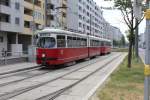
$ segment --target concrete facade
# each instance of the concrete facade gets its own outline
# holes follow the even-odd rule
[[[120,41],[121,40],[123,35],[120,29],[116,27],[112,27],[112,33],[113,31],[112,36],[113,34],[112,38],[113,40]]]
[[[34,0],[37,2],[33,3],[33,0],[24,0],[24,4],[23,2],[24,8],[24,17],[23,15],[24,21],[24,27],[23,34],[30,35],[31,35],[33,34],[33,30],[36,30],[40,28],[38,27],[44,27],[45,23],[45,1],[43,0]]]
[[[0,48],[0,53],[3,49],[5,51],[14,52],[14,47],[12,47],[18,45],[20,51],[18,52],[26,51],[28,50],[28,46],[31,45],[31,38],[33,34],[33,26],[35,30],[39,29],[39,27],[44,27],[45,23],[44,21],[45,19],[45,1],[43,0],[35,0],[35,3],[33,3],[33,0],[4,0],[0,1]]]
[[[0,29],[1,31],[14,32],[22,32],[23,30],[24,25],[23,24],[23,18],[24,8],[22,6],[23,0],[5,0],[5,3],[4,1],[3,3],[4,0],[2,1],[1,1],[2,3],[0,5],[1,20],[0,23],[1,24]],[[19,20],[18,22],[16,21]],[[6,18],[7,17],[9,18]]]
[[[10,51],[12,47],[12,44],[18,44],[18,40],[17,35],[23,31],[24,24],[23,23],[23,16],[24,10],[22,6],[23,0],[4,0],[0,1],[0,33],[1,41],[0,45],[1,49],[0,47],[0,52],[5,51]],[[9,42],[12,41],[14,42]],[[1,56],[1,52],[0,54]]]
[[[103,16],[103,12],[99,6],[92,0],[68,0],[67,5],[68,9],[67,10],[67,27],[70,29],[77,30],[83,32],[87,34],[89,34],[97,36],[103,37],[104,31],[104,24],[105,22]]]

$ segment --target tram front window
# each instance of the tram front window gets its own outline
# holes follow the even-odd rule
[[[54,48],[56,44],[55,38],[51,37],[41,37],[38,42],[37,45],[38,47],[45,48]]]

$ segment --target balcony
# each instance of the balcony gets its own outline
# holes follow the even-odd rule
[[[1,31],[5,31],[10,32],[8,31],[13,32],[22,32],[22,28],[20,26],[16,25],[6,22],[0,22],[0,29]]]
[[[25,14],[24,15],[24,20],[29,21],[33,21],[33,17],[29,15]]]
[[[6,14],[10,14],[12,11],[10,7],[9,6],[1,5],[0,3],[0,12]]]
[[[11,23],[5,22],[0,22],[0,30],[4,31],[8,31],[6,30],[11,31]]]
[[[41,5],[41,1],[37,0],[36,1],[33,5],[33,1],[34,0],[24,0],[24,6],[28,8],[33,9],[33,6],[38,7],[36,8],[41,8],[42,6]]]
[[[31,29],[29,28],[24,28],[23,34],[30,35],[34,34],[33,33]]]
[[[33,11],[33,6],[35,6],[31,3],[26,1],[24,1],[24,7],[30,9],[32,9]]]
[[[67,0],[63,0],[62,2],[62,6],[67,6]]]

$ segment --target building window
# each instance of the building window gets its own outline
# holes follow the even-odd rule
[[[87,30],[90,30],[90,28],[91,27],[87,26]]]
[[[89,12],[87,12],[87,16],[90,16]]]
[[[20,9],[20,5],[19,2],[15,2],[15,7],[18,11]]]
[[[89,10],[89,7],[88,4],[86,8]]]
[[[50,19],[53,20],[54,20],[54,16],[52,15],[50,15]]]
[[[79,22],[79,27],[82,27],[82,23]]]
[[[54,5],[50,3],[47,4],[47,9],[55,10],[54,9]]]
[[[3,41],[3,37],[1,35],[0,37],[0,43],[4,42]]]
[[[26,28],[30,28],[30,22],[29,21],[25,21],[24,24],[25,29]]]
[[[6,22],[8,22],[9,24],[10,20],[10,16],[9,15],[5,17]]]
[[[82,15],[79,14],[79,19],[82,19]]]
[[[79,6],[79,10],[82,10],[82,8],[83,7]]]
[[[10,6],[10,0],[0,0],[0,4],[7,6]]]
[[[19,25],[20,24],[20,20],[17,16],[15,19],[15,24]]]
[[[66,17],[66,13],[62,12],[64,13],[62,13],[63,17]]]

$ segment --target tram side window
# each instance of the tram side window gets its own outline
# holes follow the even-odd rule
[[[102,44],[102,41],[99,41],[99,46],[103,45]]]
[[[99,41],[97,39],[96,41],[96,47],[100,46],[99,45]]]
[[[87,46],[87,39],[84,39],[84,42],[86,48]]]
[[[73,38],[68,36],[67,39],[67,43],[68,47],[72,47],[73,46],[72,43]]]
[[[77,42],[76,46],[79,47],[81,46],[81,39],[79,38],[77,38],[76,44]]]
[[[111,46],[111,42],[109,42],[109,46]]]
[[[73,37],[72,43],[72,47],[77,47],[77,38],[75,37]]]
[[[93,45],[93,40],[90,40],[90,47],[94,46]]]
[[[102,41],[101,44],[101,46],[104,46],[104,41]]]
[[[83,38],[82,37],[80,46],[82,47],[86,47],[87,45],[87,40]]]
[[[108,46],[108,42],[105,42],[105,46]]]
[[[65,36],[61,35],[57,35],[57,45],[58,49],[60,47],[66,47],[66,43]]]
[[[72,37],[68,36],[67,39],[68,48],[69,47],[76,47],[77,45],[77,38],[76,37]]]

